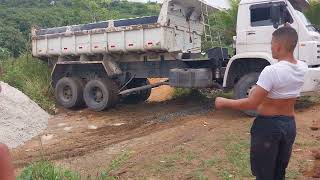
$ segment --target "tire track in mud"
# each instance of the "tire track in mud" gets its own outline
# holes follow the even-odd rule
[[[199,115],[207,113],[212,110],[212,105],[198,101],[191,101],[172,100],[164,103],[156,103],[135,105],[135,106],[126,105],[110,112],[100,113],[97,121],[108,121],[108,119],[119,119],[122,121],[125,119],[126,123],[120,126],[116,126],[104,125],[95,130],[76,129],[76,132],[69,133],[61,136],[57,142],[40,146],[39,137],[32,140],[32,147],[28,144],[17,149],[13,150],[13,157],[15,166],[18,168],[22,167],[33,161],[41,159],[52,160],[56,160],[81,156],[103,149],[111,145],[132,139],[141,137],[172,127],[182,124],[184,122],[183,118],[192,115]],[[62,114],[50,120],[52,122],[59,118],[66,122],[71,122],[80,118],[88,120],[89,119],[95,119],[90,116],[95,116],[94,112],[89,112],[87,116],[80,115],[76,112],[71,113],[67,111],[67,114]],[[49,132],[55,133],[56,129],[51,129],[49,124]],[[105,113],[106,119],[101,119]],[[32,149],[32,151],[26,151],[26,149]],[[66,115],[66,119],[62,117]]]

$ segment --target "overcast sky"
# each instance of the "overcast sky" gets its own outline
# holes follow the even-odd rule
[[[214,6],[218,6],[224,8],[229,7],[229,0],[203,0]],[[129,0],[127,1],[142,2],[147,2],[150,0]],[[164,0],[151,0],[149,1],[156,2],[160,2]]]

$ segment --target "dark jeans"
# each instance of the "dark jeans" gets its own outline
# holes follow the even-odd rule
[[[250,157],[252,174],[255,176],[257,180],[284,180],[287,167],[291,156],[292,148],[296,135],[296,126],[294,117],[282,116],[258,116],[255,120],[251,129],[251,144]]]

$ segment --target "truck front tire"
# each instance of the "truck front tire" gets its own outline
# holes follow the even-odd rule
[[[59,104],[66,108],[73,108],[81,106],[84,104],[83,95],[83,83],[81,80],[81,79],[74,77],[64,77],[58,81],[55,87],[55,96],[58,104]]]
[[[108,79],[93,79],[95,80],[90,80],[85,86],[83,94],[85,102],[89,109],[95,111],[102,111],[115,105],[118,101],[118,90],[117,86],[112,80]]]
[[[244,75],[244,76],[237,82],[234,88],[234,98],[236,99],[240,99],[247,98],[249,95],[250,90],[255,86],[258,80],[260,73],[256,72],[255,72]],[[257,116],[257,112],[252,110],[248,110],[250,111],[242,111],[246,114],[250,116]]]

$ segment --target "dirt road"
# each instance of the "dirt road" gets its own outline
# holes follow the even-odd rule
[[[169,100],[173,90],[168,87],[163,87],[154,90],[149,102],[137,105],[120,105],[113,109],[102,113],[91,112],[85,109],[74,111],[61,110],[56,116],[49,120],[49,126],[43,136],[36,137],[23,146],[13,150],[13,159],[18,170],[32,162],[44,158],[50,160],[63,167],[81,173],[82,177],[95,176],[117,163],[117,167],[112,169],[111,174],[122,179],[252,179],[250,173],[248,147],[249,149],[249,131],[253,119],[235,111],[223,111],[215,112],[212,107],[213,102],[190,98]],[[291,163],[288,172],[288,179],[315,179],[317,168],[312,167],[317,163],[312,155],[312,151],[320,147],[320,131],[309,128],[320,122],[320,105],[299,111],[297,116],[298,134]],[[165,97],[160,95],[165,93]]]

